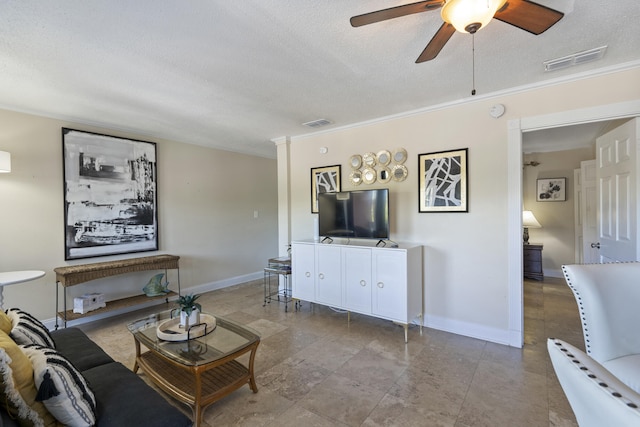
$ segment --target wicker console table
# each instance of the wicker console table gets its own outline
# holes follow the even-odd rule
[[[149,301],[163,299],[168,303],[170,296],[180,295],[179,256],[171,255],[159,255],[153,256],[79,265],[53,268],[56,275],[56,321],[55,328],[58,329],[58,319],[62,319],[65,328],[68,321],[76,320],[83,317],[96,315],[115,310],[139,305]],[[107,302],[105,307],[83,314],[79,314],[67,309],[67,288],[73,286],[90,281],[127,273],[162,269],[166,270],[171,269],[176,269],[178,274],[177,279],[177,293],[172,291],[164,295],[152,297],[143,294]],[[63,288],[63,311],[59,312],[59,284]]]

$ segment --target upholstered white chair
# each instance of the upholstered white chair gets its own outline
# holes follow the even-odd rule
[[[597,427],[610,426],[623,427],[640,426],[640,394],[629,388],[601,365],[579,349],[563,341],[556,339],[548,339],[548,350],[555,372],[574,413],[580,427]]]
[[[567,265],[562,266],[565,278],[576,299],[582,324],[586,353],[630,388],[640,393],[640,262],[628,262],[624,263]]]

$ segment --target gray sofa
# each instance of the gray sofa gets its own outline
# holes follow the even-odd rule
[[[50,332],[57,350],[71,362],[84,376],[95,395],[97,406],[97,427],[122,427],[131,426],[160,427],[185,427],[193,425],[192,421],[178,409],[173,406],[136,374],[120,363],[115,361],[79,329],[73,327]],[[18,426],[15,420],[10,419],[4,409],[0,408],[0,426]]]

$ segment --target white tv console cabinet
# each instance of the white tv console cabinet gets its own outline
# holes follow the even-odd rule
[[[311,241],[292,241],[292,292],[293,298],[389,320],[404,326],[406,343],[408,325],[417,321],[422,334],[423,300],[422,246],[400,244],[397,248],[354,245],[355,244],[322,243]]]

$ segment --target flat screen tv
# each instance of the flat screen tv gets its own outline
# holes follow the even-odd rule
[[[388,189],[375,189],[344,192],[324,193],[318,193],[319,236],[326,237],[364,238],[369,239],[389,239],[389,204]]]

